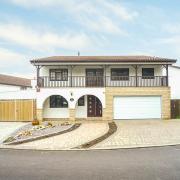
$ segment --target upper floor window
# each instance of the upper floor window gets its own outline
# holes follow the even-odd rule
[[[68,81],[68,69],[51,69],[50,72],[50,80],[53,81],[53,80],[56,81]]]
[[[112,68],[111,71],[111,80],[129,80],[129,68]]]
[[[154,68],[142,68],[142,78],[145,79],[154,79]]]
[[[63,97],[59,95],[53,95],[51,96],[50,97],[50,108],[67,108],[68,107],[68,103],[66,99]]]

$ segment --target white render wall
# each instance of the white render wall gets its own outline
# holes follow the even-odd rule
[[[5,92],[18,91],[20,90],[20,86],[16,86],[8,85],[0,84],[0,92]]]
[[[75,76],[85,76],[86,74],[86,69],[97,68],[103,68],[103,66],[99,66],[101,65],[97,66],[74,66],[72,71],[72,75]],[[49,70],[52,69],[64,69],[62,68],[68,69],[68,73],[70,77],[70,66],[45,66],[41,68],[40,72],[40,76],[49,76]],[[138,69],[138,76],[141,76],[142,74],[142,68],[154,68],[155,70],[155,76],[162,76],[162,66],[158,65],[140,65]],[[109,69],[114,68],[129,68],[130,76],[135,76],[135,70],[132,66],[126,65],[119,65],[115,66],[114,65],[110,66],[107,66],[106,69],[106,76],[110,76],[111,70]]]
[[[27,89],[21,90],[21,86],[17,86],[11,85],[0,84],[0,99],[28,99],[36,99],[36,90],[35,88],[36,84],[36,80],[35,79],[31,80],[32,89],[31,87],[29,87],[25,88]]]
[[[105,108],[105,88],[41,88],[40,92],[37,92],[37,108],[39,109],[43,109],[43,105],[46,99],[47,99],[52,95],[60,95],[62,96],[68,101],[69,107],[70,108],[74,109],[79,98],[86,95],[93,95],[97,97],[98,97],[102,104],[103,108]]]
[[[49,98],[44,102],[43,111],[43,118],[69,118],[69,108],[50,108],[50,98]]]
[[[180,66],[179,68],[171,66],[169,66],[169,85],[171,88],[171,99],[180,99]]]
[[[50,108],[50,98],[49,98],[45,100],[43,107],[43,118],[69,118],[69,108]],[[87,96],[85,96],[85,102],[84,106],[78,106],[78,102],[76,102],[75,111],[75,117],[78,118],[87,118]]]
[[[85,98],[85,102],[84,106],[78,106],[78,102],[76,103],[76,107],[75,114],[76,112],[75,117],[78,118],[87,118],[87,96],[83,97]]]
[[[12,91],[8,91],[0,92],[0,100],[5,100],[20,99],[36,99],[36,90],[28,89],[30,90],[24,90]]]
[[[76,118],[86,118],[87,116],[87,96],[85,95],[93,95],[99,98],[102,104],[102,107],[105,108],[105,89],[103,88],[61,88],[57,89],[53,88],[45,88],[38,92],[37,93],[37,108],[39,109],[43,109],[43,118],[68,118],[69,116],[69,108],[71,108],[75,109],[75,113]],[[49,105],[49,97],[52,95],[60,95],[64,97],[68,102],[68,108],[50,108]],[[85,106],[78,106],[78,99],[83,96],[85,96]],[[74,100],[75,101],[71,101],[72,97]]]

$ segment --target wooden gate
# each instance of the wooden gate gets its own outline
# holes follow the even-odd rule
[[[36,110],[35,111],[36,107],[35,104],[36,104],[35,100],[29,99],[31,100],[0,100],[0,121],[20,121],[31,121],[33,120],[35,116]]]
[[[176,118],[180,118],[180,100],[171,100],[171,118],[174,118],[172,119]]]

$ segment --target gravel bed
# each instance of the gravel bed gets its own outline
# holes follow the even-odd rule
[[[2,142],[5,144],[18,144],[26,142],[30,142],[31,141],[48,137],[55,135],[57,135],[62,132],[69,130],[67,129],[72,129],[72,128],[74,124],[60,124],[52,125],[45,122],[45,123],[41,124],[43,125],[32,126],[32,124],[30,123],[22,127],[16,131],[11,134],[7,139]]]

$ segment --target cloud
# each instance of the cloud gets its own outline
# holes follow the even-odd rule
[[[41,8],[42,11],[44,9],[42,8],[51,9],[57,8],[61,8],[61,10],[65,12],[72,17],[75,21],[89,30],[92,30],[98,32],[116,34],[125,35],[129,34],[122,28],[121,23],[126,22],[132,21],[138,17],[138,12],[127,8],[118,2],[115,1],[99,0],[94,1],[90,0],[82,1],[84,0],[75,0],[77,1],[71,0],[66,1],[62,0],[37,0],[39,1],[34,0],[28,1],[30,0],[9,0],[10,2],[20,6],[22,6],[26,8]]]
[[[126,23],[132,22],[137,16],[138,18],[138,14],[136,11],[132,11],[119,3],[112,1],[110,2],[106,0],[98,0],[93,3],[93,1],[85,1],[75,8],[74,7],[70,9],[70,12],[75,15],[75,17],[80,24],[85,27],[89,30],[92,30],[96,32],[112,34],[116,35],[127,36],[128,32],[123,28],[123,24]]]
[[[23,55],[19,53],[14,52],[4,48],[0,48],[0,63],[1,61],[0,66],[0,68],[3,68],[10,65],[13,66],[14,66],[22,62],[23,59],[24,61],[26,57]]]
[[[180,23],[172,23],[170,24],[165,24],[162,28],[163,30],[171,34],[180,34]]]
[[[34,71],[34,69],[30,63],[29,60],[30,59],[28,55],[15,52],[5,48],[0,48],[0,72],[6,74],[11,74],[24,77],[34,77],[33,69]]]
[[[71,33],[65,32],[67,33],[62,33],[62,35],[56,33],[50,32],[47,30],[44,32],[41,30],[34,29],[25,25],[12,23],[14,24],[9,23],[9,24],[3,23],[5,24],[0,24],[0,39],[16,44],[21,45],[30,49],[38,51],[49,51],[61,48],[66,49],[70,49],[70,50],[79,48],[80,50],[89,46],[90,45],[90,41],[88,37],[84,34],[82,33],[74,34],[76,33]]]
[[[164,33],[165,31],[165,35],[161,38],[160,37],[157,41],[159,42],[157,43],[163,44],[167,44],[172,45],[179,49],[180,49],[180,23],[167,23],[163,25],[161,26],[163,27],[161,27],[163,31]]]
[[[161,43],[168,44],[175,44],[180,46],[180,35],[175,36],[167,37],[159,39],[160,44]]]
[[[100,33],[102,32],[103,33],[114,34],[118,34],[124,36],[129,34],[126,31],[119,27],[119,25],[115,23],[109,18],[105,16],[101,16],[99,17],[95,20],[93,21],[92,19],[85,17],[83,17],[79,18],[80,21],[82,25],[86,27],[87,28]]]
[[[128,10],[125,6],[123,6],[118,3],[114,3],[106,1],[102,1],[104,2],[104,6],[110,11],[120,18],[125,21],[131,21],[135,19],[137,16],[138,18],[139,13],[136,11],[132,11]]]
[[[172,54],[171,56],[177,59],[178,58],[180,57],[180,34],[178,35],[172,35],[157,39],[156,40],[156,45],[160,46],[161,47],[165,46],[164,47],[163,49],[167,49],[167,50],[163,52],[168,54],[167,55],[167,56],[171,54]]]
[[[8,0],[11,2],[18,5],[26,7],[35,7],[50,6],[54,6],[61,3],[63,1],[61,0],[37,0],[39,1],[35,0],[29,0],[31,1],[27,0]]]

